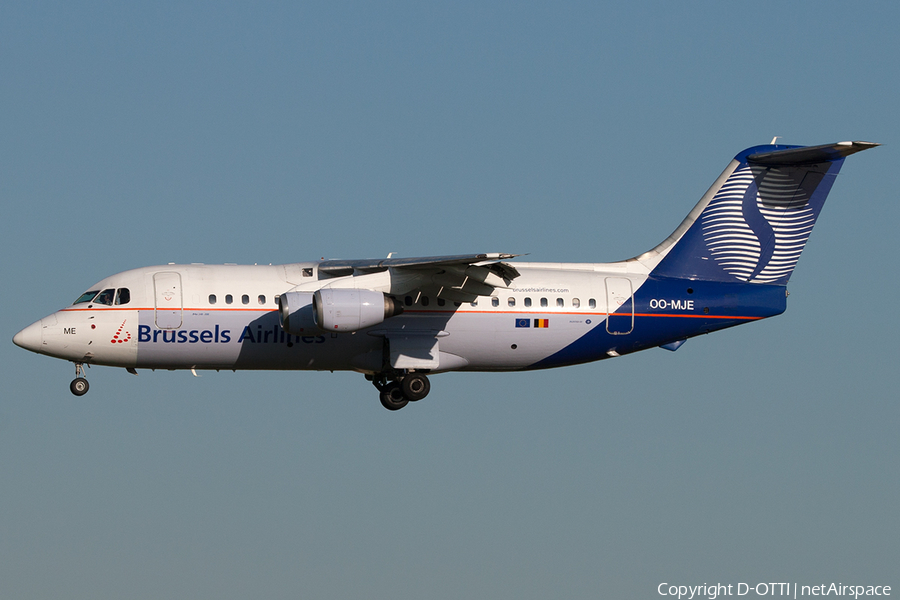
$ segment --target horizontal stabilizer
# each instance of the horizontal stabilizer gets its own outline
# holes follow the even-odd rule
[[[747,157],[748,163],[772,166],[776,165],[783,166],[821,163],[834,161],[864,150],[881,145],[877,143],[858,141],[845,141],[836,143],[817,146],[794,148],[752,154]]]

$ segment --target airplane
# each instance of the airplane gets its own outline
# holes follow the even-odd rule
[[[89,391],[84,364],[123,367],[135,375],[138,369],[221,369],[357,371],[374,384],[385,409],[398,410],[430,393],[430,375],[451,371],[520,371],[575,365],[659,347],[673,351],[692,337],[781,314],[786,309],[787,283],[846,156],[880,145],[856,140],[809,147],[774,144],[777,140],[739,152],[671,236],[652,249],[631,259],[610,263],[509,263],[517,254],[499,253],[360,260],[325,260],[278,265],[161,265],[125,271],[94,284],[70,305],[28,326],[14,336],[13,343],[28,350],[75,363],[75,377],[69,388],[78,397]]]

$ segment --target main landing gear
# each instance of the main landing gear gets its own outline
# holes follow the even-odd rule
[[[430,383],[426,375],[422,373],[410,373],[396,377],[393,381],[388,382],[384,374],[373,376],[368,376],[379,391],[380,401],[386,409],[394,411],[401,409],[411,401],[417,401],[424,398],[430,392]]]
[[[84,375],[83,363],[75,362],[76,377],[70,384],[70,391],[77,396],[82,396],[88,392],[89,388],[89,384]]]

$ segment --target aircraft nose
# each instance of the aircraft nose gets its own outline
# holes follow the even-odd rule
[[[40,352],[42,348],[42,322],[38,321],[30,325],[19,332],[14,336],[13,341],[16,345],[25,349],[35,352]]]

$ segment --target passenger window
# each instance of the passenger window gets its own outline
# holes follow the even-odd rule
[[[540,303],[541,307],[548,307],[548,299],[546,298],[541,298]]]
[[[233,296],[229,294],[225,296],[225,303],[229,305],[233,303]]]
[[[577,298],[573,298],[572,302],[572,306],[575,308],[579,308],[580,306],[580,300]]]
[[[246,305],[249,304],[250,298],[249,300],[249,295],[245,294],[243,295],[242,296],[242,304]]]
[[[405,306],[412,306],[413,302],[411,296],[405,296],[404,301]]]
[[[476,299],[470,303],[472,307],[477,307],[478,304],[478,300]]]
[[[99,290],[94,290],[92,291],[88,291],[81,295],[73,304],[74,305],[82,303],[90,302],[99,292]]]
[[[508,306],[511,307],[515,307],[516,303],[516,301],[514,297],[510,297],[508,300]]]
[[[122,305],[130,303],[130,290],[127,288],[119,288],[117,292],[115,303],[117,305]]]
[[[216,295],[214,294],[210,294],[209,297],[209,302],[211,305],[215,305],[217,301]]]
[[[112,306],[115,294],[115,289],[107,289],[101,292],[93,301],[97,304]]]
[[[498,307],[499,305],[499,298],[495,297],[492,297],[491,302],[492,306],[494,307]]]
[[[532,301],[530,297],[526,297],[524,300],[524,306],[527,307],[531,307],[532,305]]]
[[[589,304],[589,308],[593,309],[596,308],[596,300],[592,298],[589,300],[588,306]]]
[[[561,298],[557,298],[556,302],[556,306],[559,307],[564,307],[564,300]]]
[[[444,299],[440,298],[438,298],[437,301],[438,306],[445,306],[446,302]]]
[[[258,298],[258,303],[261,305],[265,305],[266,303],[266,296],[264,295],[259,295]]]
[[[461,307],[462,302],[454,301],[454,306],[459,307]]]
[[[421,299],[421,303],[423,307],[427,307],[429,304],[429,298],[426,296],[422,296]]]

